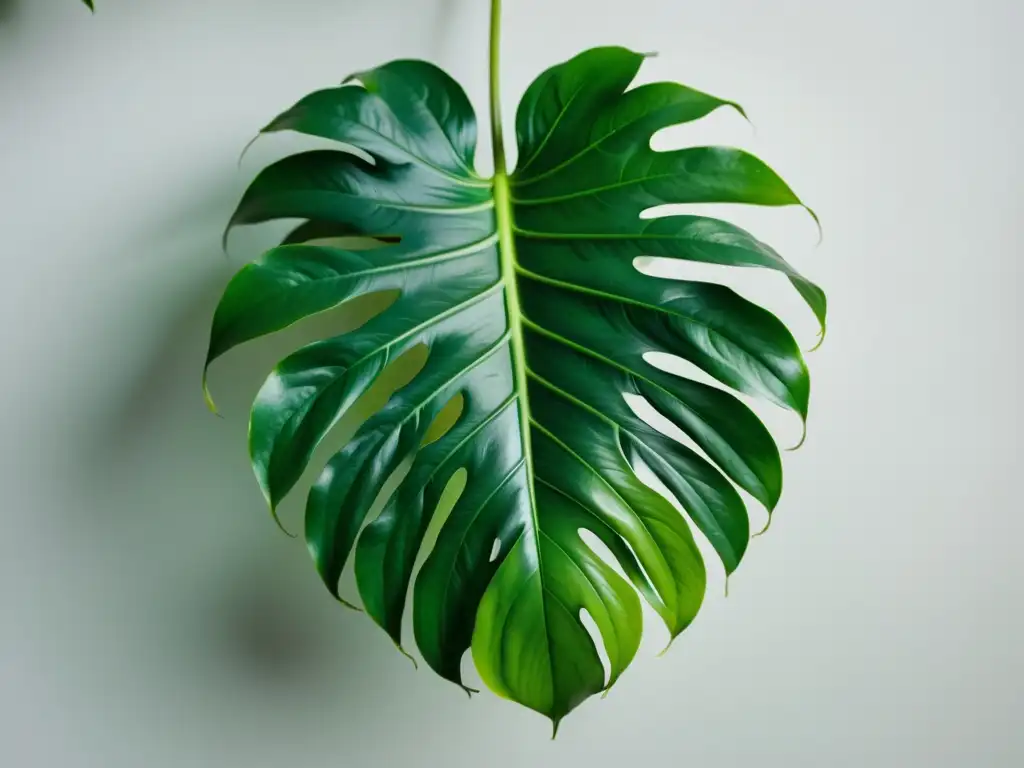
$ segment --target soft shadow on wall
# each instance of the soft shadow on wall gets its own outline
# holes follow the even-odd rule
[[[230,257],[219,251],[219,234],[237,196],[223,191],[116,249],[124,254],[149,252],[151,263],[177,263],[178,278],[169,286],[160,269],[144,270],[131,292],[140,310],[120,312],[108,331],[122,335],[105,389],[79,407],[89,415],[68,438],[81,503],[69,508],[68,531],[82,557],[95,559],[95,572],[106,572],[104,604],[116,614],[118,667],[139,650],[138,665],[128,664],[122,673],[173,682],[182,712],[208,703],[211,696],[273,711],[299,704],[343,712],[350,719],[374,700],[371,691],[407,684],[409,667],[365,618],[336,605],[319,583],[302,543],[288,539],[274,526],[248,465],[245,446],[247,406],[273,363],[305,340],[350,326],[353,312],[345,309],[233,354],[211,372],[211,386],[224,416],[218,419],[204,407],[200,379],[213,309],[231,273],[269,243],[266,230],[232,237]],[[301,533],[301,486],[282,512],[289,529]],[[157,322],[133,326],[143,307]]]
[[[61,517],[51,556],[73,560],[82,579],[71,592],[53,583],[51,600],[40,600],[52,613],[49,625],[64,627],[69,611],[77,617],[78,636],[52,639],[49,654],[82,692],[107,691],[105,720],[134,717],[145,743],[183,731],[196,750],[209,741],[223,745],[264,732],[281,732],[280,749],[289,744],[343,741],[345,734],[366,736],[378,728],[379,712],[413,710],[426,729],[438,703],[470,707],[461,693],[422,670],[418,674],[369,619],[334,602],[320,583],[301,539],[301,509],[311,476],[307,476],[285,504],[281,518],[300,540],[286,538],[273,523],[248,463],[246,448],[247,408],[273,363],[305,342],[353,328],[381,306],[378,298],[357,302],[231,353],[211,369],[210,386],[223,417],[209,413],[202,398],[201,375],[214,307],[232,273],[280,237],[274,226],[237,231],[230,239],[228,256],[220,250],[220,234],[245,184],[262,163],[248,162],[233,180],[204,184],[212,193],[196,197],[176,213],[109,244],[109,264],[135,265],[118,279],[124,304],[99,310],[94,368],[105,372],[103,379],[82,385],[74,419],[54,450],[62,483],[48,490]],[[333,433],[319,459],[342,444],[366,409]],[[350,576],[342,593],[355,596]]]

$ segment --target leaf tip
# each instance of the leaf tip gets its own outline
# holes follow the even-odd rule
[[[826,333],[826,329],[824,325],[823,325],[818,335],[818,339],[813,346],[808,349],[807,352],[808,354],[817,351],[823,344],[825,340]]]
[[[667,655],[668,651],[669,652],[678,636],[678,633],[673,634],[668,643],[656,656],[656,658],[661,658]]]
[[[767,521],[761,530],[753,535],[751,538],[753,539],[758,538],[766,534],[769,530],[771,526],[773,518],[773,515],[770,513]]]
[[[552,731],[551,740],[554,741],[557,737],[558,732],[562,719],[561,717],[557,718],[551,717],[552,725]]]
[[[245,157],[250,149],[263,134],[271,128],[269,126],[263,129],[247,142],[240,154],[237,163],[237,167],[240,168]]]
[[[342,597],[335,592],[331,594],[340,604],[346,608],[354,611],[360,613],[364,613],[363,609],[351,602]]]
[[[723,103],[735,110],[753,129],[756,136],[756,127],[755,125],[742,105],[737,102],[731,101],[727,101]]]
[[[283,532],[288,538],[295,539],[297,538],[297,534],[293,533],[286,528],[275,511],[273,511],[272,514],[274,520],[281,532]]]
[[[394,641],[395,648],[399,651],[399,653],[411,662],[413,666],[416,671],[419,669],[417,660],[409,653],[405,650],[399,642]]]
[[[297,534],[290,532],[284,525],[278,514],[277,505],[264,488],[264,495],[269,507],[272,518],[281,532],[290,538],[295,539],[297,538]],[[338,597],[336,593],[334,597]]]
[[[801,203],[801,205],[804,209],[812,218],[817,228],[818,234],[818,239],[815,247],[820,247],[823,241],[823,228],[819,217],[813,209],[805,204]]]
[[[205,370],[204,371],[202,381],[202,388],[204,401],[209,411],[214,415],[220,418],[223,418],[216,405],[209,389],[207,374]]]
[[[229,222],[229,223],[225,228],[222,234],[221,241],[221,246],[224,257],[227,258],[228,256],[228,238],[230,233],[233,226],[233,222]]]
[[[795,446],[785,449],[788,452],[794,452],[800,449],[805,443],[807,436],[807,425],[806,418],[803,418],[801,422],[802,426],[802,432],[799,440]]]

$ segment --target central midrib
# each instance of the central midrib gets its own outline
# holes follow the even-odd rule
[[[520,427],[523,453],[526,462],[531,509],[535,529],[539,529],[536,513],[532,448],[529,431],[531,420],[527,389],[528,376],[524,342],[522,314],[517,276],[512,208],[509,178],[507,173],[499,171],[494,177],[495,207],[499,240],[501,279],[504,289],[510,331],[514,381],[521,423]]]

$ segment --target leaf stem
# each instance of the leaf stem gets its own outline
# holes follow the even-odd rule
[[[500,48],[501,26],[501,0],[491,0],[490,55],[490,102],[493,155],[495,176],[507,174],[500,97]]]
[[[528,472],[531,507],[534,513],[533,524],[535,534],[539,529],[536,517],[536,501],[530,425],[532,421],[528,400],[527,366],[524,346],[523,317],[519,294],[511,191],[505,155],[500,102],[500,56],[501,0],[491,0],[490,61],[490,99],[494,164],[494,192],[496,221],[499,237],[500,262],[511,341],[514,382],[518,399],[523,453]]]

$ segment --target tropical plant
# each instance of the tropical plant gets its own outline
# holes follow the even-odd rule
[[[720,284],[648,277],[633,266],[637,256],[776,270],[786,275],[824,326],[826,297],[770,247],[729,222],[689,214],[642,219],[644,210],[668,203],[741,203],[768,206],[803,205],[793,191],[764,163],[739,149],[712,146],[655,152],[649,143],[654,132],[737,104],[665,81],[630,88],[646,56],[618,47],[594,48],[546,71],[529,87],[517,111],[518,167],[507,169],[499,104],[500,0],[492,0],[490,108],[495,172],[490,179],[476,173],[477,122],[466,94],[444,71],[424,61],[400,60],[351,76],[342,85],[310,94],[271,121],[261,133],[292,131],[345,145],[290,156],[263,169],[245,193],[228,227],[292,218],[305,221],[284,242],[235,274],[215,311],[207,366],[232,348],[367,294],[389,293],[391,305],[357,329],[303,347],[276,365],[255,398],[248,430],[252,467],[273,513],[307,468],[315,449],[390,364],[409,350],[427,348],[424,364],[323,468],[308,494],[304,534],[316,568],[333,597],[350,554],[364,609],[400,647],[410,583],[415,640],[424,659],[439,675],[465,688],[459,666],[467,649],[489,688],[558,722],[582,701],[612,686],[636,654],[641,635],[640,594],[653,606],[674,638],[693,621],[705,593],[705,567],[688,523],[667,498],[637,477],[642,464],[665,485],[731,573],[739,564],[749,541],[748,516],[737,485],[772,511],[782,490],[780,453],[767,429],[737,397],[722,389],[667,373],[646,360],[653,351],[680,356],[733,390],[770,401],[807,417],[809,373],[794,337],[776,317]],[[707,458],[653,428],[630,407],[624,394],[643,398],[698,445]],[[424,539],[446,488],[464,482],[431,547]],[[585,530],[606,546],[626,580],[584,541]],[[582,617],[590,614],[607,656],[608,673]],[[456,399],[461,409],[446,429],[436,429],[439,414]],[[417,555],[429,550],[414,581]]]

